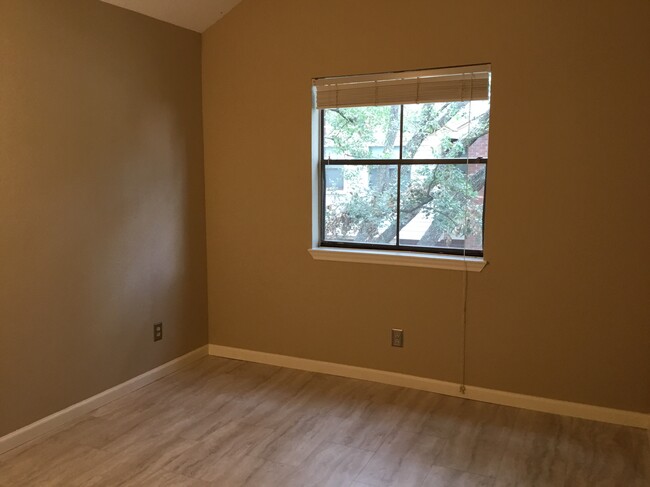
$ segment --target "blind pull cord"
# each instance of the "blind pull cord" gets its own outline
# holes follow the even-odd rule
[[[467,241],[469,226],[469,220],[468,209],[469,203],[468,198],[470,186],[469,183],[469,145],[466,144],[466,158],[465,189],[464,222],[463,259],[464,264],[463,279],[462,325],[462,333],[461,340],[462,344],[461,355],[461,383],[459,389],[461,394],[466,395],[466,346],[467,324],[468,279],[468,271],[466,255],[467,247]],[[468,120],[467,129],[468,141],[471,133],[473,84],[473,74],[470,74],[470,98],[468,110]]]

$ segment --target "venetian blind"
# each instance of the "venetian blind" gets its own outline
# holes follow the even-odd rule
[[[313,84],[315,91],[315,105],[317,109],[362,106],[396,105],[403,104],[479,100],[486,100],[489,96],[490,65],[475,65],[469,66],[404,72],[314,79]]]

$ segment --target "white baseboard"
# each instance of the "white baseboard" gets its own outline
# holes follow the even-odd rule
[[[129,380],[62,410],[48,416],[0,438],[0,454],[12,449],[53,430],[58,427],[120,397],[153,382],[186,366],[192,362],[208,354],[208,346],[206,345],[168,362]]]
[[[334,363],[261,352],[211,344],[209,348],[210,355],[253,362],[370,381],[432,392],[474,400],[542,412],[628,426],[650,429],[650,415],[638,412],[614,409],[591,405],[520,394],[471,386],[466,386],[465,394],[460,393],[458,384],[449,382],[392,372]]]

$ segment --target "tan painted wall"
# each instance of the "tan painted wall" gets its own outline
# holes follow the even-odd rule
[[[314,77],[491,62],[494,69],[485,245],[489,265],[482,273],[469,275],[467,383],[478,386],[637,411],[650,411],[649,307],[650,265],[646,255],[650,245],[647,148],[649,121],[650,4],[645,0],[617,2],[558,1],[318,0],[246,0],[203,35],[203,68],[210,333],[211,343],[401,372],[450,381],[460,380],[462,273],[449,271],[313,261],[307,252],[311,239],[310,80]],[[405,349],[389,348],[389,328],[405,328]]]
[[[201,37],[196,34],[93,0],[0,0],[0,436],[99,392],[207,343],[204,202],[201,105]],[[166,334],[162,342],[152,343],[152,323],[163,320]]]

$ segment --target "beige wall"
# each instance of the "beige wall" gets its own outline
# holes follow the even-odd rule
[[[485,249],[489,265],[482,273],[469,275],[467,382],[472,385],[636,411],[650,411],[649,309],[650,267],[646,254],[650,247],[647,144],[649,129],[649,3],[645,0],[582,2],[390,0],[246,0],[203,35],[203,78],[210,333],[211,343],[407,373],[455,382],[460,376],[462,273],[452,271],[313,261],[307,252],[311,239],[310,80],[314,77],[491,62],[493,71],[492,112]],[[389,347],[389,328],[405,328],[405,349]]]
[[[94,0],[0,0],[0,436],[99,392],[207,343],[207,324],[201,110],[201,36]],[[152,343],[152,323],[164,321],[165,339]]]

